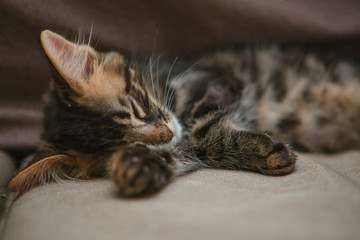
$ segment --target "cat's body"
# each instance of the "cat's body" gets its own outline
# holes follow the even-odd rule
[[[282,175],[294,171],[296,157],[288,143],[295,148],[315,152],[335,152],[360,147],[360,77],[359,68],[343,61],[327,63],[321,61],[313,55],[274,47],[249,47],[236,51],[221,51],[201,58],[190,63],[159,64],[159,59],[152,61],[146,66],[136,66],[123,56],[115,52],[99,53],[87,46],[76,46],[50,31],[43,31],[42,43],[46,53],[55,67],[54,80],[46,99],[43,141],[29,167],[18,174],[9,185],[11,191],[25,190],[42,183],[60,178],[90,178],[110,175],[121,193],[130,196],[155,192],[176,176],[203,167],[250,170],[272,175]]]

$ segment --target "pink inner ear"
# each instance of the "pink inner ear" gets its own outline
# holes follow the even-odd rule
[[[48,39],[52,44],[56,50],[57,51],[67,52],[71,52],[74,51],[74,46],[71,44],[67,42],[63,39],[58,37],[59,36],[54,35],[50,35],[49,37],[48,35]]]
[[[70,43],[63,39],[55,35],[51,35],[49,38],[50,42],[52,42],[53,46],[55,47],[56,51],[62,52],[62,56],[64,61],[66,61],[70,59],[66,59],[74,53],[76,57],[80,59],[84,57],[86,53],[85,50],[80,50],[82,51],[76,52],[75,49],[74,44]],[[86,79],[90,77],[94,70],[93,66],[94,64],[94,56],[88,52],[87,53],[87,57],[84,68],[84,74],[86,75],[82,76]]]
[[[49,31],[43,31],[41,38],[44,48],[50,59],[56,68],[63,77],[73,86],[78,86],[81,79],[90,79],[95,70],[96,56],[94,50],[89,46],[81,45],[77,45],[56,34]]]

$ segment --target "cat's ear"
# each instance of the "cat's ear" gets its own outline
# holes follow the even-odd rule
[[[69,84],[72,89],[81,94],[84,85],[88,83],[91,79],[96,71],[97,65],[97,54],[95,50],[88,45],[79,45],[71,42],[67,40],[63,37],[55,33],[47,30],[41,32],[41,42],[45,52],[52,63],[56,69],[65,80]]]
[[[31,165],[27,168],[22,171],[12,179],[8,186],[8,190],[12,192],[23,192],[28,190],[38,185],[44,184],[48,182],[55,181],[63,178],[68,175],[71,170],[71,159],[66,155],[52,155],[54,156],[47,157]]]

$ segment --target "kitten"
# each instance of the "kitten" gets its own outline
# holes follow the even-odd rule
[[[291,50],[281,50],[276,47],[248,47],[238,51],[221,51],[198,59],[192,65],[185,62],[159,65],[159,61],[151,61],[148,66],[132,63],[124,56],[116,52],[101,53],[86,45],[74,44],[53,32],[46,30],[41,33],[41,43],[53,67],[54,73],[50,89],[45,99],[46,105],[42,141],[34,158],[9,184],[9,191],[25,191],[40,184],[63,179],[87,179],[110,176],[121,194],[125,196],[134,196],[154,193],[178,176],[193,170],[206,167],[238,170],[243,169],[270,175],[285,175],[294,171],[297,156],[286,143],[296,148],[313,152],[335,152],[360,147],[360,91],[359,68],[343,61],[326,64],[313,55]]]

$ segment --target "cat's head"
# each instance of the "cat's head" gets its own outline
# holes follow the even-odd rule
[[[101,53],[96,51],[88,45],[72,43],[61,36],[48,30],[41,32],[41,43],[49,59],[56,70],[52,87],[56,95],[57,113],[56,122],[46,123],[48,128],[44,135],[50,135],[49,139],[55,141],[67,141],[72,144],[88,144],[90,148],[96,148],[97,144],[106,147],[124,143],[129,143],[138,141],[152,144],[175,143],[181,139],[181,128],[175,117],[154,94],[154,90],[143,71],[136,68],[122,55],[116,52]]]

